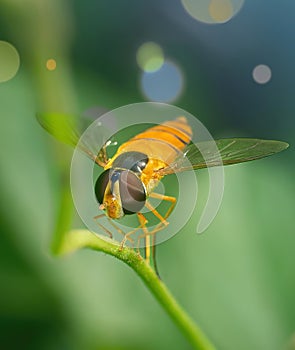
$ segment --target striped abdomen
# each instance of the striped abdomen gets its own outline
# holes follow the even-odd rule
[[[156,159],[161,161],[166,164],[172,162],[191,141],[192,133],[191,127],[189,126],[185,117],[179,117],[177,119],[163,123],[148,129],[134,137],[119,147],[117,154],[120,154],[132,151],[141,152],[147,155],[149,159]]]

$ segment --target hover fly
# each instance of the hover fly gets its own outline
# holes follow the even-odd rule
[[[278,141],[243,138],[220,139],[215,141],[202,142],[202,153],[192,141],[193,131],[186,118],[182,116],[147,129],[120,145],[113,157],[109,158],[107,154],[108,142],[97,152],[91,150],[87,144],[79,142],[80,134],[67,121],[67,115],[39,114],[37,118],[42,127],[58,139],[80,149],[99,166],[103,168],[101,175],[97,178],[94,189],[99,209],[103,210],[112,223],[116,227],[114,220],[120,219],[126,215],[137,215],[139,226],[135,229],[123,235],[122,247],[134,232],[140,229],[146,241],[145,248],[145,258],[149,262],[156,232],[168,225],[167,219],[172,211],[176,203],[176,198],[168,195],[158,194],[155,190],[161,179],[167,175],[192,169],[196,170],[208,167],[240,163],[262,158],[280,152],[288,147],[287,143]],[[159,224],[149,232],[146,225],[147,221],[141,210],[145,207],[158,218]],[[156,198],[170,203],[168,210],[162,215],[149,203],[149,198]],[[96,220],[105,215],[104,214],[95,217]]]

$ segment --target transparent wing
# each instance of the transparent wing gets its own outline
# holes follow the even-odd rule
[[[60,141],[73,147],[77,147],[85,154],[96,163],[101,166],[105,166],[108,160],[106,152],[106,148],[109,144],[107,140],[105,140],[100,144],[105,144],[101,149],[97,149],[98,141],[102,140],[103,136],[100,129],[100,123],[97,124],[97,128],[94,126],[91,131],[91,134],[88,133],[88,138],[80,139],[82,133],[80,125],[77,120],[79,119],[72,115],[63,114],[57,113],[38,113],[36,117],[40,125],[50,134]]]
[[[194,169],[199,169],[203,168],[223,165],[227,165],[245,162],[266,157],[279,152],[285,149],[289,146],[288,143],[279,141],[242,138],[235,138],[231,139],[223,139],[212,141],[201,142],[198,144],[189,144],[183,152],[183,156],[179,157],[171,164],[168,167],[158,170],[163,175]]]

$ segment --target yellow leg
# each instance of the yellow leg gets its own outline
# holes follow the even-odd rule
[[[148,201],[146,201],[145,206],[158,218],[161,222],[162,223],[166,226],[168,225],[168,223],[163,216],[159,213],[158,212]]]
[[[113,220],[108,217],[104,214],[101,214],[96,216],[95,215],[94,219],[99,227],[105,231],[110,238],[113,238],[113,236],[112,232],[107,229],[107,228],[97,221],[97,220],[101,218],[106,217],[111,225],[121,234],[125,237],[126,235],[113,221]],[[132,243],[134,243],[134,240],[132,238],[128,237],[126,238]]]
[[[144,233],[143,234],[138,236],[138,246],[139,244],[141,239],[145,237],[145,258],[147,263],[151,265],[151,250],[152,252],[152,256],[153,264],[156,274],[160,279],[160,275],[157,267],[156,254],[156,247],[155,242],[156,236],[155,234],[166,226],[162,224],[162,221],[153,231],[149,232],[147,228],[143,229]],[[152,245],[151,242],[151,238],[152,240]],[[162,225],[162,227],[159,226]]]
[[[121,234],[125,237],[126,235],[126,233],[121,230],[113,221],[112,219],[108,218],[109,223]],[[132,238],[128,237],[126,238],[132,243],[134,243],[134,240]]]
[[[144,234],[139,236],[138,238],[140,241],[140,239],[145,237],[154,235],[155,233],[159,231],[165,227],[169,224],[161,214],[147,201],[146,201],[145,205],[160,221],[161,222],[157,225],[156,225],[155,229],[149,232],[145,227]],[[163,227],[160,227],[161,226]]]
[[[151,253],[152,248],[152,253],[153,263],[155,271],[159,278],[160,278],[159,272],[157,267],[156,256],[156,248],[155,244],[156,238],[156,233],[165,228],[169,223],[165,220],[170,214],[174,208],[176,203],[176,197],[167,196],[156,193],[151,193],[150,197],[159,199],[171,202],[171,206],[168,209],[164,216],[164,217],[147,201],[145,205],[160,221],[160,222],[153,230],[149,232],[145,225],[143,229],[144,233],[138,237],[138,244],[141,238],[145,238],[145,250],[146,260],[150,265]],[[143,215],[139,213],[137,215]],[[152,246],[151,243],[151,238],[152,240]]]
[[[139,220],[140,226],[131,231],[126,234],[125,234],[120,246],[120,249],[123,249],[124,245],[125,244],[127,239],[131,239],[130,236],[140,229],[146,229],[145,224],[146,226],[147,220],[141,213],[137,213]]]
[[[175,206],[177,201],[175,197],[169,196],[164,195],[160,194],[154,192],[149,195],[149,197],[158,199],[168,201],[172,203],[171,205],[164,216],[165,219],[170,215]]]
[[[171,202],[171,206],[168,209],[164,216],[164,217],[147,201],[145,205],[160,221],[160,223],[151,231],[146,233],[145,231],[143,235],[142,235],[138,237],[139,240],[144,237],[146,237],[146,235],[153,236],[158,232],[163,229],[169,224],[166,220],[167,216],[168,218],[170,214],[171,213],[175,206],[177,201],[175,197],[162,195],[163,194],[154,193],[150,193],[149,197],[163,200]]]
[[[149,262],[150,264],[150,253],[151,247],[150,236],[148,230],[145,225],[146,225],[147,221],[143,214],[139,213],[137,213],[138,219],[140,223],[142,229],[144,233],[143,237],[145,237],[145,258],[148,264]],[[139,237],[138,243],[140,242],[140,238]]]
[[[168,209],[164,216],[163,216],[147,201],[145,205],[160,221],[160,222],[153,230],[149,232],[146,226],[147,220],[142,213],[137,213],[138,218],[140,225],[136,228],[126,234],[117,226],[115,224],[112,220],[108,218],[111,225],[120,233],[124,236],[119,249],[123,249],[124,246],[127,240],[128,240],[134,244],[134,240],[130,236],[140,229],[144,230],[143,231],[143,235],[138,236],[138,246],[139,248],[140,239],[145,237],[145,258],[148,263],[150,263],[151,255],[151,238],[152,236],[153,247],[155,242],[155,234],[166,227],[169,223],[165,220],[171,213],[175,206],[177,201],[175,197],[167,196],[156,193],[152,193],[149,195],[151,198],[155,198],[171,202],[171,205]],[[111,232],[101,224],[96,221],[99,227],[101,228],[112,238],[113,236]],[[154,246],[152,250],[154,263],[156,267],[155,250]],[[96,220],[102,217],[105,217],[105,213],[100,215],[94,217],[95,221]]]

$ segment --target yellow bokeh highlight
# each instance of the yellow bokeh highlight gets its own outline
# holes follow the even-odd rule
[[[19,68],[20,64],[20,58],[18,53],[15,47],[9,43],[5,41],[0,41],[0,83],[5,82],[13,78],[16,74]]]
[[[230,0],[211,0],[210,4],[209,5],[209,12],[210,16],[214,21],[218,23],[222,23],[226,22],[230,20],[234,14],[232,4]]]
[[[182,5],[188,14],[195,19],[201,22],[211,24],[225,23],[232,19],[241,9],[244,3],[244,0],[181,0]]]
[[[137,62],[139,66],[143,71],[148,72],[154,72],[160,69],[162,66],[164,62],[164,54],[162,48],[157,44],[153,42],[147,42],[140,46],[137,52],[136,57]]]
[[[46,68],[50,71],[52,71],[56,69],[57,65],[56,61],[53,59],[48,59],[46,63]]]

